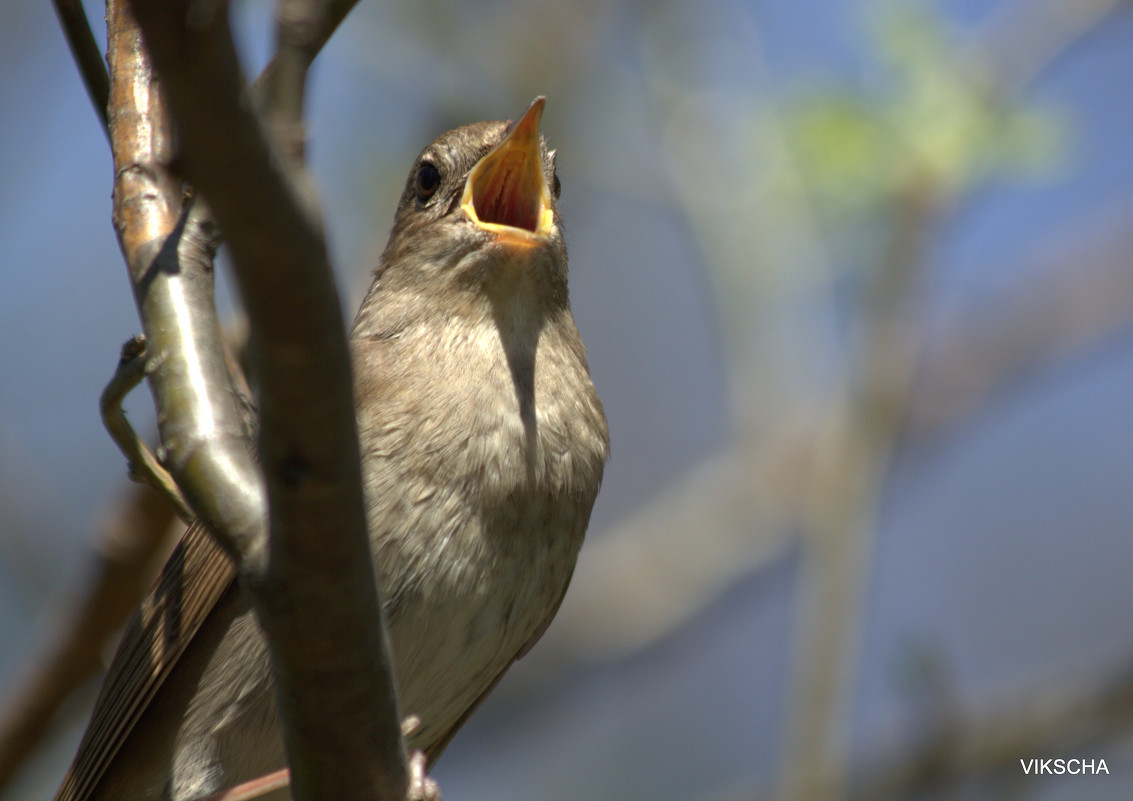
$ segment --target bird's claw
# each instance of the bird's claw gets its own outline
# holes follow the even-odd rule
[[[409,757],[409,784],[407,794],[407,801],[441,801],[441,796],[438,784],[427,775],[427,761],[424,753],[420,751],[413,751]]]

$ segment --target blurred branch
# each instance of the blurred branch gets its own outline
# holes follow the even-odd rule
[[[104,132],[108,130],[108,112],[110,88],[108,69],[100,47],[95,39],[81,0],[51,0],[68,44],[92,103],[101,122]]]
[[[348,352],[345,331],[313,192],[298,160],[279,158],[248,104],[224,5],[136,0],[133,5],[166,94],[178,120],[186,175],[209,201],[229,245],[252,333],[251,354],[261,386],[260,450],[271,514],[270,560],[261,536],[233,538],[245,584],[270,643],[283,734],[296,798],[405,798],[407,768],[365,524]],[[330,29],[342,5],[311,3],[303,13],[280,13],[280,26],[299,21],[317,31]],[[281,34],[281,42],[312,41],[309,36]]]
[[[788,551],[803,503],[799,488],[808,483],[817,438],[831,427],[816,410],[792,409],[776,413],[773,426],[744,427],[728,449],[692,471],[604,537],[583,549],[570,593],[540,648],[524,659],[548,670],[563,660],[612,658],[640,648],[678,627],[734,583],[766,567]],[[925,342],[916,367],[915,385],[894,418],[901,424],[895,435],[904,444],[914,444],[961,423],[1020,376],[1092,347],[1133,320],[1133,284],[1123,255],[1129,246],[1124,216],[1106,227],[1102,246],[1081,235],[1072,249],[1055,255],[1043,279],[1022,282]],[[728,225],[727,208],[702,216],[677,180],[673,192],[694,232],[702,235],[715,217],[729,230],[744,230],[743,226]],[[688,530],[709,531],[720,547],[686,548]],[[655,90],[658,129],[665,129],[665,91]],[[704,236],[701,244],[710,263],[731,255],[708,250],[707,238],[720,245],[720,237]],[[740,375],[734,382],[741,387],[766,385],[770,379]],[[1045,242],[1038,242],[1034,251],[1050,253]],[[588,177],[601,184],[601,174]],[[1066,238],[1061,230],[1051,240]]]
[[[1007,103],[1035,75],[1114,5],[1094,1],[1087,12],[1072,15],[1053,13],[1041,21],[1050,29],[1027,54],[1031,69],[1000,77],[991,58],[972,60],[976,48],[924,52],[924,45],[935,48],[939,40],[933,26],[896,28],[892,54],[902,72],[895,84],[909,96],[863,100],[854,110],[877,117],[858,120],[887,173],[857,188],[870,188],[871,211],[885,222],[887,245],[879,267],[861,270],[862,302],[852,311],[858,330],[845,371],[846,388],[836,396],[811,443],[814,462],[809,492],[798,509],[804,545],[799,620],[785,755],[778,795],[785,799],[840,798],[846,791],[847,722],[855,679],[862,613],[871,561],[873,518],[890,455],[908,413],[921,328],[909,314],[924,263],[923,240],[930,222],[948,211],[957,198],[987,173],[986,158],[1004,141],[995,137]],[[675,193],[707,259],[736,291],[761,251],[750,235],[750,223],[741,216],[748,205],[730,197],[726,205],[683,188],[696,182],[684,181]],[[714,141],[710,131],[668,139],[675,168],[700,165],[706,141]],[[954,105],[958,118],[943,138],[931,136],[938,122],[925,108],[940,109],[941,99]],[[653,83],[653,101],[661,108],[676,95],[672,87]],[[769,383],[769,378],[740,375],[734,383],[744,388]],[[967,72],[970,86],[954,76],[943,78],[951,64]],[[659,127],[668,133],[675,114],[661,114]],[[1023,28],[1017,17],[1008,30]]]
[[[889,455],[907,412],[916,353],[917,325],[904,314],[924,258],[920,242],[929,221],[949,207],[952,196],[933,174],[913,175],[908,185],[898,188],[891,201],[892,244],[880,270],[870,282],[869,295],[860,312],[867,330],[862,365],[854,380],[859,388],[848,396],[843,410],[834,412],[831,438],[819,446],[814,495],[804,514],[804,555],[799,634],[801,644],[796,652],[787,733],[788,738],[777,797],[783,799],[832,799],[845,797],[848,750],[847,732],[868,579],[874,514]],[[1022,86],[1003,86],[998,75],[988,74],[985,89],[997,100]],[[1036,65],[1052,60],[1071,40],[1053,36],[1046,40],[1060,49],[1035,60]]]
[[[305,146],[303,112],[308,71],[315,58],[337,28],[356,4],[358,0],[327,0],[321,4],[306,0],[280,0],[277,13],[276,52],[252,87],[252,93],[272,129],[273,140],[281,151],[302,160]]]
[[[277,29],[278,50],[252,87],[258,99],[274,112],[287,117],[290,122],[299,124],[307,69],[358,0],[331,0],[325,13],[307,15],[310,4],[303,0],[285,0],[280,7],[280,23]],[[104,131],[109,135],[110,78],[106,62],[92,29],[81,0],[52,0],[52,4],[79,72]]]
[[[950,709],[947,718],[933,728],[929,736],[899,750],[895,757],[879,761],[856,772],[849,783],[847,801],[897,801],[910,798],[951,797],[939,795],[962,787],[970,789],[973,782],[1018,781],[1026,779],[1019,761],[1054,754],[1079,754],[1131,729],[1133,725],[1133,662],[1126,662],[1106,674],[1082,676],[1073,681],[1045,681],[1022,689],[997,702],[979,704],[979,712],[967,713],[961,709]],[[755,788],[728,796],[768,801],[775,796],[767,788]]]
[[[823,429],[819,410],[798,409],[778,416],[771,429],[736,439],[731,447],[697,467],[609,533],[583,549],[571,590],[541,645],[523,660],[547,670],[563,660],[616,658],[641,648],[673,631],[733,585],[788,554],[811,469],[816,437]],[[902,447],[917,447],[962,425],[1026,377],[1071,360],[1083,358],[1133,325],[1133,278],[1126,255],[1133,247],[1128,208],[1070,234],[1061,229],[1050,233],[1050,241],[1073,240],[1059,251],[1040,239],[1033,248],[1047,263],[1041,268],[1008,268],[1008,274],[1025,274],[1028,278],[1004,287],[995,297],[941,326],[938,334],[924,342],[906,412],[897,436]],[[690,530],[711,531],[715,548],[690,548]]]
[[[1110,14],[1129,4],[1127,0],[1021,0],[1001,0],[984,25],[980,26],[958,55],[957,64],[976,65],[970,77],[978,83],[984,80],[991,94],[1005,97],[1016,96],[1035,81],[1077,42],[1101,23]]]
[[[848,724],[856,677],[875,512],[889,456],[907,411],[919,328],[907,313],[924,259],[922,240],[929,221],[947,210],[957,195],[970,187],[961,181],[952,186],[953,176],[978,175],[960,161],[945,172],[930,162],[923,173],[913,167],[888,197],[890,246],[879,270],[869,274],[865,299],[858,313],[866,332],[859,368],[852,374],[850,391],[842,407],[833,410],[829,440],[817,444],[814,492],[803,513],[804,554],[799,631],[787,728],[787,743],[777,795],[782,800],[844,798],[848,755]],[[998,102],[1022,86],[1002,86],[998,75],[986,74],[985,91]],[[1034,60],[1037,65],[1055,58],[1070,40],[1052,36],[1048,41],[1059,48]],[[979,157],[974,141],[950,157]]]
[[[740,444],[698,466],[620,526],[583,548],[570,591],[540,646],[523,659],[523,668],[543,677],[556,665],[566,661],[614,659],[632,653],[679,627],[733,583],[781,559],[793,541],[789,522],[798,504],[796,487],[803,485],[806,465],[798,459],[811,419],[802,415],[748,451]],[[702,538],[688,536],[693,531],[712,532],[710,546]]]
[[[925,231],[939,209],[932,187],[914,182],[894,198],[891,238],[879,268],[865,287],[866,294],[860,304],[861,366],[851,377],[846,396],[832,410],[827,435],[815,443],[815,469],[802,514],[803,561],[795,651],[788,708],[787,742],[778,796],[784,799],[841,798],[847,761],[847,748],[844,733],[850,710],[872,550],[875,505],[894,442],[903,421],[918,349],[910,304],[922,270]]]
[[[53,641],[37,659],[33,660],[23,678],[12,685],[0,716],[0,791],[6,786],[29,755],[34,752],[69,695],[103,667],[102,656],[109,643],[116,637],[124,619],[136,608],[145,591],[155,564],[163,560],[168,549],[161,546],[176,540],[169,534],[175,517],[165,498],[146,485],[132,485],[130,491],[109,515],[99,536],[99,549],[89,571],[85,590],[66,606]]]
[[[1000,772],[1017,778],[1021,770],[1018,760],[1064,753],[1076,753],[1130,728],[1133,723],[1133,663],[1128,663],[1107,675],[1091,676],[1073,683],[1059,682],[1025,689],[1004,702],[984,705],[979,713],[965,717],[958,713],[947,726],[939,727],[930,738],[893,761],[869,769],[853,781],[849,798],[870,801],[906,798],[980,778],[989,778]]]
[[[1070,238],[1073,244],[1059,248],[1040,239],[1034,249],[1044,263],[1039,269],[1009,270],[1011,274],[1023,273],[1028,277],[1006,287],[976,308],[943,325],[941,334],[926,344],[925,353],[918,370],[917,384],[902,439],[911,442],[938,435],[941,430],[972,414],[1024,378],[1056,363],[1079,357],[1133,324],[1133,275],[1128,267],[1128,254],[1133,247],[1133,209],[1127,203],[1116,213],[1106,213],[1104,221],[1084,226],[1072,234],[1060,230],[1049,238],[1055,242]]]

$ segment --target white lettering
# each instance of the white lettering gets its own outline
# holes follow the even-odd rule
[[[1076,775],[1084,775],[1109,774],[1108,765],[1104,759],[1066,758],[1034,758],[1026,759],[1020,758],[1019,762],[1023,773],[1027,775],[1061,775],[1065,774]]]

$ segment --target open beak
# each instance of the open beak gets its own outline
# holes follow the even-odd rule
[[[517,245],[536,245],[545,242],[553,229],[553,212],[550,195],[545,180],[539,146],[539,125],[545,102],[544,96],[535,99],[523,115],[510,127],[505,138],[473,167],[467,178],[461,205],[472,221],[483,229],[495,233],[500,241]]]

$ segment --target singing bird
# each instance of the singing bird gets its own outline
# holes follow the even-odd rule
[[[401,714],[420,719],[407,744],[434,760],[503,673],[541,637],[564,597],[610,452],[607,426],[568,299],[566,251],[559,212],[555,157],[538,130],[545,102],[540,96],[515,123],[483,122],[451,130],[423,149],[410,171],[389,239],[352,329],[355,395],[369,533],[390,638]],[[122,638],[80,747],[55,801],[188,801],[285,767],[265,637],[236,582],[232,565],[206,532],[192,526]]]

